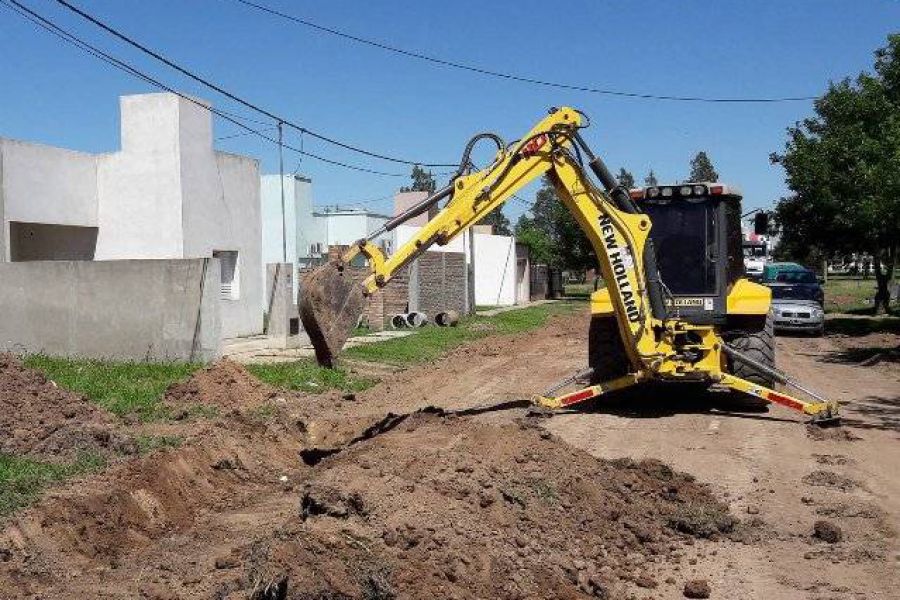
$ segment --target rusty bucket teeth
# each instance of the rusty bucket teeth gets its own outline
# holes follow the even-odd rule
[[[353,278],[340,262],[333,261],[301,276],[298,303],[301,320],[314,348],[317,362],[321,365],[329,368],[334,366],[338,355],[356,324],[364,308],[365,298],[361,284]]]

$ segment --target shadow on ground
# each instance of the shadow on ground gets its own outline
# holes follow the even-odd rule
[[[761,405],[741,394],[684,386],[683,390],[675,386],[656,386],[649,385],[633,390],[626,390],[617,394],[592,400],[575,410],[581,412],[607,414],[632,418],[643,418],[652,419],[670,417],[681,414],[701,414],[708,413],[723,417],[776,422],[793,422],[805,420],[804,416],[797,413],[797,418],[787,418],[770,414],[768,406]]]
[[[900,318],[887,316],[883,317],[860,318],[848,317],[835,317],[827,319],[825,327],[828,334],[838,334],[850,336],[861,336],[873,333],[891,333],[900,334]]]
[[[891,398],[887,397],[870,396],[854,403],[849,409],[844,411],[842,422],[845,426],[861,429],[878,430],[900,432],[900,396]],[[853,415],[859,415],[864,418],[858,418]]]

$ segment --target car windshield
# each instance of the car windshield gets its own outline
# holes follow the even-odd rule
[[[776,281],[780,283],[799,284],[805,284],[818,283],[815,274],[809,271],[782,271],[777,274]]]

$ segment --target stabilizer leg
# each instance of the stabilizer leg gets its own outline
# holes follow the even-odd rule
[[[756,383],[728,374],[723,374],[719,383],[735,391],[751,395],[776,404],[784,406],[811,416],[811,422],[820,425],[834,425],[840,422],[838,405],[836,401],[819,400],[812,402],[805,401],[776,391]]]
[[[558,396],[547,396],[539,395],[532,398],[533,403],[544,408],[555,409],[571,407],[610,392],[620,390],[637,384],[642,378],[639,374],[631,373],[625,376],[580,389],[576,391]]]

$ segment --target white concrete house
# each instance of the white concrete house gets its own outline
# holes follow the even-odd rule
[[[337,207],[320,209],[313,213],[314,219],[312,238],[322,241],[326,246],[343,245],[348,245],[375,232],[391,218],[389,216],[362,209]],[[392,244],[393,236],[389,233],[378,236],[374,241],[381,244],[388,252],[392,252]]]
[[[200,106],[171,93],[125,96],[121,98],[121,149],[107,154],[90,154],[0,137],[0,261],[67,260],[168,259],[218,257],[221,264],[222,336],[229,337],[259,333],[262,329],[261,295],[262,291],[259,169],[257,160],[214,150],[211,113]]]

